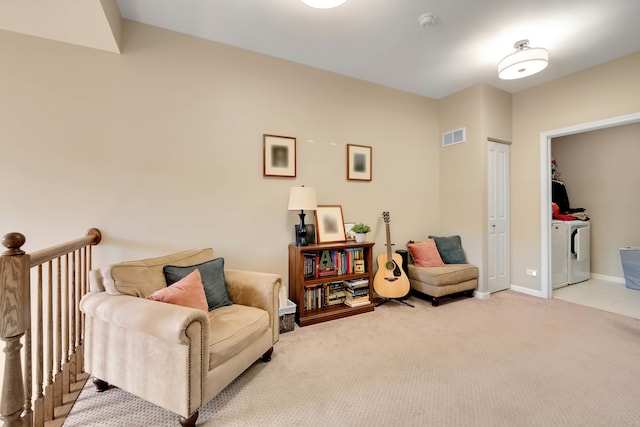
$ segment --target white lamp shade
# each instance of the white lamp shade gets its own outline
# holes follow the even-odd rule
[[[288,206],[288,210],[315,210],[317,207],[316,192],[314,188],[301,186],[302,187],[294,187],[290,189]]]
[[[337,7],[341,5],[348,0],[299,0],[308,6],[319,9],[328,9]]]
[[[498,74],[500,79],[507,80],[522,78],[532,75],[541,71],[547,67],[548,63],[548,54],[545,48],[527,48],[517,51],[509,55],[501,60],[498,65]]]

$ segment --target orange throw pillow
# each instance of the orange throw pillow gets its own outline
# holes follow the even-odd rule
[[[407,246],[416,265],[422,267],[444,266],[445,265],[438,251],[434,239],[429,239],[425,241],[417,243],[407,243]]]
[[[156,291],[146,298],[157,301],[189,307],[202,310],[208,312],[208,305],[199,270],[195,269],[194,271],[186,276],[182,279],[167,287]]]

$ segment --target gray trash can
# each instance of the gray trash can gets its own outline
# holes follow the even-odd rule
[[[624,248],[620,248],[620,255],[627,289],[628,288],[636,290],[640,290],[640,247],[626,247]]]

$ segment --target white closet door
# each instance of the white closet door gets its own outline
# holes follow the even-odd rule
[[[510,239],[510,213],[509,206],[510,202],[509,159],[509,145],[495,142],[488,141],[488,156],[487,160],[488,178],[488,267],[487,281],[489,292],[496,292],[510,288],[510,276],[509,271],[510,259],[509,255]]]

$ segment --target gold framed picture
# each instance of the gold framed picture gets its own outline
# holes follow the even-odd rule
[[[315,211],[316,232],[317,242],[322,243],[343,242],[346,240],[344,223],[342,209],[341,205],[318,205]]]

